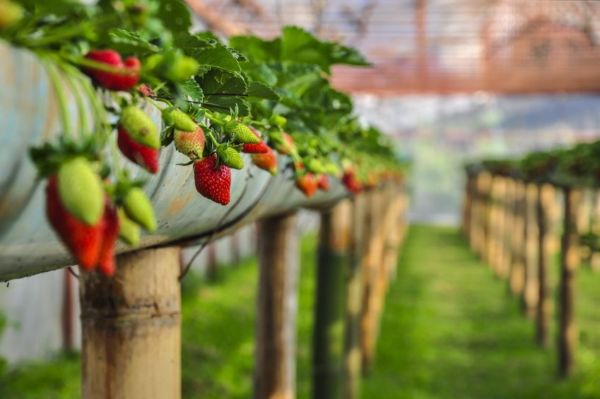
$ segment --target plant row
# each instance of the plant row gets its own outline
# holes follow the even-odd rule
[[[230,204],[231,169],[244,169],[246,160],[273,175],[288,167],[299,190],[309,198],[318,190],[329,190],[329,177],[340,179],[350,192],[355,193],[385,180],[402,178],[402,166],[397,160],[391,141],[375,128],[363,126],[353,113],[351,97],[330,87],[331,66],[338,64],[366,66],[366,60],[353,49],[334,42],[324,41],[297,27],[285,27],[279,37],[269,40],[250,35],[222,39],[210,32],[192,32],[193,18],[184,2],[179,0],[100,0],[95,5],[63,0],[0,0],[0,37],[14,47],[25,48],[34,53],[45,66],[59,106],[62,131],[52,140],[31,149],[30,155],[46,185],[46,212],[49,222],[77,263],[85,270],[98,270],[109,277],[115,273],[114,247],[118,238],[133,246],[139,244],[141,228],[153,232],[158,227],[151,203],[143,190],[146,178],[133,178],[121,162],[123,158],[143,169],[147,176],[160,173],[160,150],[172,145],[189,159],[181,167],[193,168],[195,186],[199,194],[222,205]],[[162,126],[158,127],[147,113],[153,107],[162,115]],[[76,101],[79,127],[73,127],[70,104]],[[286,162],[279,164],[276,153],[285,155]]]

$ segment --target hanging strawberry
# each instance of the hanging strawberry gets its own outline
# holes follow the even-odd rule
[[[249,127],[249,128],[253,133],[256,137],[260,139],[259,143],[250,144],[252,143],[243,144],[243,149],[241,150],[245,153],[249,153],[254,154],[264,153],[268,152],[269,148],[267,145],[261,138],[260,132],[254,128],[253,127]]]
[[[103,227],[102,232],[102,243],[100,249],[98,261],[98,270],[106,276],[109,277],[113,276],[116,270],[115,249],[116,242],[120,232],[119,220],[116,209],[112,203],[107,200],[103,217],[102,222]]]
[[[205,197],[223,205],[227,205],[230,201],[231,179],[231,172],[229,168],[223,164],[219,164],[216,154],[213,154],[201,160],[195,161],[193,165],[194,171],[195,185],[198,192]]]
[[[135,57],[129,57],[123,61],[119,53],[113,50],[108,49],[106,50],[93,50],[86,54],[86,58],[97,62],[105,64],[116,69],[115,71],[106,71],[92,67],[88,67],[86,71],[99,85],[107,89],[117,91],[127,91],[133,88],[139,82],[141,65],[139,59]]]
[[[101,249],[103,229],[104,192],[99,178],[92,169],[88,161],[81,157],[77,157],[63,163],[55,174],[50,176],[46,187],[46,214],[51,225],[74,258],[77,264],[88,270],[96,266]]]
[[[362,189],[362,187],[360,183],[357,179],[355,173],[353,169],[346,169],[344,173],[342,178],[342,182],[348,191],[354,194],[359,193]]]
[[[260,154],[252,154],[252,160],[253,164],[262,169],[267,171],[273,175],[275,175],[278,169],[277,164],[277,158],[275,152],[269,147],[267,147],[267,152]]]
[[[241,123],[233,122],[232,126],[228,126],[228,130],[231,134],[234,140],[239,143],[248,144],[257,144],[261,142],[261,139],[247,126]]]
[[[304,194],[308,198],[312,197],[317,190],[318,186],[317,181],[312,173],[308,172],[296,178],[296,187],[301,190]]]
[[[160,145],[160,138],[155,124],[145,112],[134,106],[128,106],[122,110],[118,128],[118,146],[122,153],[129,159],[135,163],[143,167],[151,173],[157,173],[159,168],[158,162]]]
[[[120,228],[119,232],[119,236],[123,241],[129,245],[134,246],[138,246],[140,239],[140,226],[127,217],[125,211],[121,208],[119,208],[117,213],[118,213],[119,224]]]
[[[147,232],[152,232],[156,230],[157,224],[152,205],[149,199],[143,190],[138,187],[134,187],[128,190],[128,191],[123,199],[123,209],[129,219],[144,228]]]
[[[222,163],[231,168],[236,169],[242,169],[244,166],[244,162],[241,155],[235,148],[231,147],[226,144],[221,144],[217,149],[218,156]]]
[[[322,190],[323,191],[329,191],[330,185],[328,176],[324,174],[322,174],[317,177],[318,184],[318,188]]]
[[[277,152],[284,155],[292,155],[297,152],[294,142],[293,138],[287,133],[284,132],[280,135],[275,135],[274,137],[275,139],[273,144]]]

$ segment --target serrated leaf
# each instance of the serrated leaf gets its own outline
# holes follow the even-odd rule
[[[138,33],[121,29],[116,29],[109,33],[109,39],[111,43],[111,47],[115,50],[121,53],[135,53],[139,55],[141,53],[149,53],[147,52],[155,53],[159,51],[159,48],[140,36]]]
[[[257,82],[251,82],[248,86],[248,96],[253,97],[276,101],[280,99],[280,96],[271,88],[261,83]]]
[[[183,84],[178,85],[179,93],[184,96],[193,99],[194,101],[201,102],[204,100],[204,93],[202,89],[198,83],[193,79],[189,79],[188,81],[181,83]]]
[[[220,68],[227,71],[234,72],[240,72],[241,70],[239,62],[229,50],[223,46],[219,45],[213,48],[206,48],[194,50],[191,55],[199,62],[202,64]]]
[[[240,115],[247,115],[249,112],[249,105],[245,97],[247,96],[247,87],[246,83],[241,75],[233,73],[218,68],[214,68],[197,80],[204,93],[204,98],[203,105],[207,108],[214,109],[220,111],[234,110],[237,106]]]

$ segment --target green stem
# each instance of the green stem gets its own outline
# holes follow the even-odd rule
[[[129,69],[121,67],[115,67],[108,64],[92,60],[87,58],[81,57],[76,57],[71,55],[63,54],[62,57],[73,64],[80,66],[85,67],[99,71],[104,72],[112,73],[122,75],[126,75],[132,73]]]
[[[77,108],[78,113],[79,131],[81,131],[85,137],[90,135],[89,128],[89,121],[87,115],[86,108],[82,97],[78,87],[75,80],[79,76],[79,71],[77,71],[72,67],[63,63],[59,68],[63,71],[64,75],[74,97]]]
[[[206,129],[205,133],[209,138],[211,142],[212,142],[215,147],[215,148],[219,146],[219,142],[216,139],[213,134],[211,130]]]
[[[44,64],[48,73],[49,79],[51,83],[57,98],[61,121],[62,127],[64,132],[67,136],[71,136],[72,134],[71,126],[69,118],[69,112],[67,104],[67,100],[66,95],[64,91],[62,82],[59,73],[55,70],[56,66],[50,61],[44,59]]]

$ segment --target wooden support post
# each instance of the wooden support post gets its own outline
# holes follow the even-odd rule
[[[68,352],[74,349],[74,343],[75,319],[73,278],[69,269],[65,268],[63,271],[63,296],[61,317],[62,337],[62,350]]]
[[[592,210],[591,225],[591,229],[594,234],[600,235],[600,197],[598,189],[594,188],[592,198]],[[590,258],[590,264],[591,270],[596,272],[600,271],[600,252],[596,251],[593,251]]]
[[[360,389],[362,358],[361,352],[360,329],[361,313],[363,297],[363,265],[366,261],[367,251],[367,238],[370,234],[370,210],[367,203],[367,194],[362,194],[354,197],[352,211],[351,260],[348,276],[346,281],[347,287],[344,353],[343,399],[355,399],[359,397]]]
[[[503,211],[504,225],[501,241],[503,255],[501,263],[500,274],[503,279],[507,279],[509,276],[513,254],[512,251],[512,238],[514,234],[514,219],[513,204],[515,192],[515,183],[512,178],[506,177],[505,180],[505,196],[503,200]]]
[[[526,239],[525,208],[526,210],[525,201],[526,186],[524,182],[519,180],[515,182],[515,194],[513,206],[514,217],[511,252],[512,252],[509,278],[510,292],[516,296],[521,296],[524,288],[524,260],[525,256],[524,243]]]
[[[549,234],[549,229],[550,209],[553,198],[553,190],[549,185],[539,184],[538,191],[537,208],[536,206],[538,225],[538,278],[539,282],[538,289],[538,300],[536,316],[536,341],[541,347],[546,347],[549,342],[549,336],[548,332],[551,313],[551,306],[550,287],[548,265],[550,263],[551,253]]]
[[[330,399],[341,398],[342,391],[344,334],[344,314],[346,295],[346,278],[350,264],[351,202],[347,200],[321,213],[321,219],[317,265],[317,288],[315,306],[315,322],[313,340],[313,399]]]
[[[565,187],[563,190],[564,194],[564,223],[561,244],[561,257],[560,262],[561,268],[559,288],[559,336],[558,343],[559,355],[558,372],[561,377],[569,376],[573,372],[578,338],[578,331],[575,316],[575,275],[580,262],[578,228],[577,224],[579,207],[581,199],[581,191],[574,188]]]
[[[382,309],[385,290],[385,281],[383,256],[388,224],[390,205],[385,195],[385,191],[381,189],[370,193],[371,199],[369,206],[372,212],[368,252],[366,259],[366,265],[364,269],[364,287],[361,329],[362,367],[363,374],[367,374],[372,365],[375,353],[376,338],[378,333],[378,319]]]
[[[255,399],[295,399],[295,363],[296,341],[297,292],[299,269],[299,257],[297,219],[293,213],[271,217],[259,223],[258,232],[258,254],[260,269],[257,308],[255,388]]]
[[[87,399],[177,399],[181,397],[181,350],[180,287],[178,279],[180,271],[179,247],[144,250],[119,256],[116,275],[112,278],[106,278],[97,273],[81,273],[80,288],[82,331],[82,398]]]
[[[462,221],[461,227],[464,235],[470,241],[470,236],[471,220],[473,215],[474,195],[474,178],[472,173],[467,173],[465,183],[463,204]]]
[[[535,318],[538,301],[539,284],[538,279],[537,245],[538,225],[536,215],[537,191],[537,186],[532,183],[527,183],[525,189],[526,213],[525,220],[525,237],[524,248],[525,252],[524,257],[525,273],[523,297],[522,298],[523,310],[526,316],[532,319]]]
[[[206,268],[205,270],[206,278],[210,281],[216,281],[218,276],[218,262],[217,253],[216,242],[210,242],[206,248],[207,254]]]

